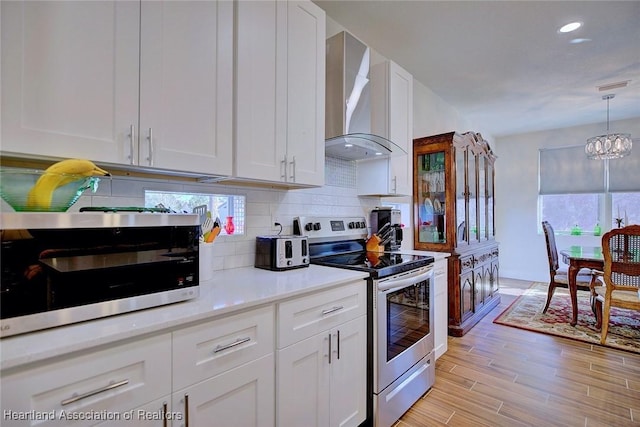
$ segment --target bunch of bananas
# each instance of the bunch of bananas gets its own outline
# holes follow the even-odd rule
[[[50,208],[54,191],[57,188],[86,177],[97,176],[110,176],[109,172],[102,169],[97,166],[91,161],[82,159],[68,159],[56,163],[46,169],[42,175],[28,193],[27,198],[27,205],[30,209],[37,210],[46,210]]]

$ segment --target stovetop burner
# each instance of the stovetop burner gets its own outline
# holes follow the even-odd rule
[[[312,264],[363,271],[370,273],[373,278],[381,278],[422,267],[434,262],[434,257],[430,256],[417,255],[413,255],[391,252],[380,252],[360,251],[326,256],[311,259]]]

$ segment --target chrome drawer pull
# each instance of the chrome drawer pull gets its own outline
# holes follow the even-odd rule
[[[323,309],[322,314],[323,316],[329,314],[343,309],[345,307],[341,306],[335,306],[330,309],[324,310]]]
[[[251,340],[250,336],[245,338],[238,338],[235,342],[225,345],[218,345],[213,351],[213,353],[217,353],[228,349],[242,344],[247,342]]]
[[[73,403],[91,396],[117,388],[125,385],[129,383],[129,379],[127,379],[114,383],[112,382],[108,385],[99,389],[94,390],[80,395],[75,394],[71,397],[67,399],[61,401],[61,405],[65,406],[66,405]]]
[[[149,142],[148,155],[147,159],[148,161],[149,166],[153,166],[154,158],[154,143],[152,131],[152,128],[149,128],[148,132],[148,136],[147,138]]]
[[[128,136],[129,136],[130,140],[130,152],[128,157],[132,166],[135,162],[134,154],[135,140],[135,127],[134,125],[130,125],[130,132]]]

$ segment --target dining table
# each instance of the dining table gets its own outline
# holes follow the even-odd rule
[[[568,286],[571,300],[572,312],[571,326],[575,326],[577,322],[578,309],[577,304],[577,276],[579,271],[584,268],[603,271],[604,267],[604,259],[601,247],[585,246],[570,246],[572,247],[559,251],[562,257],[564,262],[569,265],[568,272]]]

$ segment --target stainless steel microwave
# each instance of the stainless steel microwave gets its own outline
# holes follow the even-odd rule
[[[2,213],[0,227],[1,258],[0,337],[4,337],[191,299],[199,296],[198,257],[198,245],[199,227],[198,216],[192,214],[131,213],[84,213]]]

